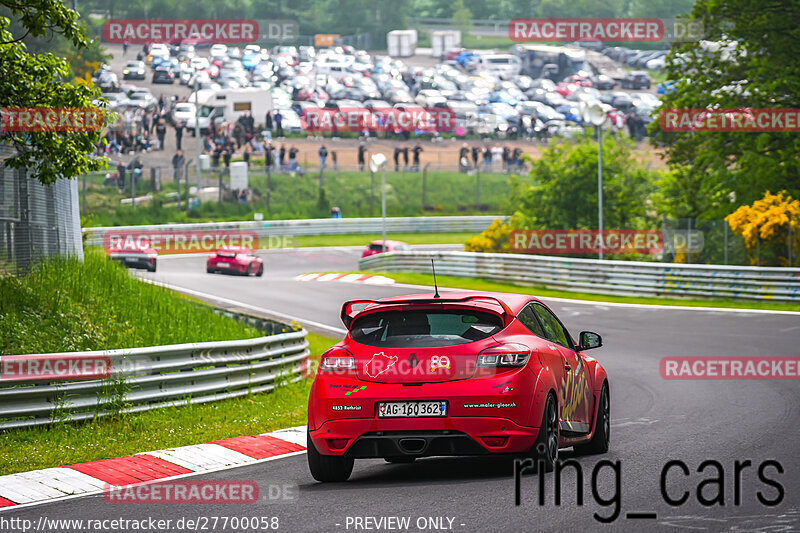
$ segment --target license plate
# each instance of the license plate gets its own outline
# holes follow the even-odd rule
[[[230,264],[226,262],[218,262],[217,265],[219,267],[224,267],[226,268],[230,266]]]
[[[447,416],[447,401],[407,401],[403,402],[378,402],[378,418],[407,417],[443,417]]]

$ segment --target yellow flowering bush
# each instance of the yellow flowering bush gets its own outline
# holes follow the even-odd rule
[[[782,266],[788,266],[788,235],[790,228],[792,233],[793,249],[797,249],[800,238],[800,200],[795,200],[785,190],[774,195],[768,190],[762,199],[754,202],[752,206],[742,206],[725,218],[734,233],[741,235],[745,240],[746,247],[751,254],[751,263],[756,264],[755,250],[757,246],[762,265],[771,264]]]
[[[465,251],[472,252],[489,252],[493,253],[500,252],[507,252],[509,248],[509,244],[508,240],[512,227],[508,224],[497,218],[479,235],[468,240],[465,244]]]

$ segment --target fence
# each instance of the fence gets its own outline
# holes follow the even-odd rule
[[[360,269],[393,272],[431,273],[431,259],[435,260],[437,275],[478,278],[524,285],[534,285],[570,291],[578,291],[629,296],[663,296],[708,297],[755,300],[800,302],[800,268],[737,267],[714,265],[693,265],[566,258],[532,255],[455,252],[393,252],[371,256],[360,261]]]
[[[197,343],[102,351],[48,354],[59,359],[74,360],[89,356],[106,356],[112,364],[109,378],[83,381],[38,382],[32,381],[7,381],[0,388],[0,429],[41,425],[66,420],[82,420],[119,413],[131,413],[162,407],[209,402],[272,390],[281,379],[292,381],[299,379],[306,366],[309,353],[305,330],[276,333],[287,329],[285,325],[251,318],[228,311],[221,312],[261,328],[268,336],[245,340]]]
[[[26,271],[31,263],[41,257],[63,254],[72,254],[82,257],[80,220],[77,181],[61,179],[54,184],[46,186],[28,176],[25,171],[6,167],[2,161],[15,153],[7,147],[0,146],[0,271]]]
[[[134,232],[153,233],[179,230],[184,231],[207,231],[234,230],[255,232],[261,240],[274,236],[340,235],[349,234],[380,233],[382,228],[382,218],[363,218],[335,219],[321,219],[256,221],[248,222],[234,222],[132,226],[85,228],[87,246],[103,246],[106,233],[121,234],[125,232]],[[387,218],[386,222],[387,232],[404,233],[481,232],[498,216],[453,216],[451,217],[403,217]]]

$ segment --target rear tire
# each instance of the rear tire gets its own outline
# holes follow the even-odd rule
[[[258,272],[256,274],[257,277],[259,277],[263,276],[264,270],[263,265],[264,264],[260,265]]]
[[[148,265],[147,270],[150,272],[156,272],[157,265],[155,259],[149,267]]]
[[[581,455],[602,454],[607,452],[609,448],[610,436],[610,402],[607,384],[604,384],[598,402],[598,406],[595,423],[595,433],[593,437],[587,444],[577,445],[573,447],[575,453]]]
[[[322,455],[317,451],[309,434],[307,434],[307,458],[310,471],[313,478],[320,482],[344,482],[350,477],[354,464],[354,459],[343,456],[338,456]]]
[[[383,459],[388,463],[395,464],[409,464],[415,461],[416,457],[412,456],[390,456]]]
[[[558,459],[559,441],[559,432],[557,404],[553,394],[549,394],[545,406],[539,433],[533,448],[533,457],[536,462],[537,470],[542,463],[546,472],[552,472]]]
[[[216,271],[212,268],[207,268],[207,273],[212,274],[216,273],[214,272]]]

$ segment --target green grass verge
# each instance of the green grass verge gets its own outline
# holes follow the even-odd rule
[[[535,295],[535,296],[563,298],[602,302],[679,306],[690,306],[716,308],[734,308],[791,311],[800,311],[800,304],[775,302],[760,302],[708,299],[696,299],[641,297],[628,297],[557,290],[534,286],[497,282],[483,279],[465,278],[437,275],[437,281],[439,286],[481,291],[506,292]],[[358,274],[375,274],[389,277],[400,283],[433,286],[433,275],[412,273],[401,273],[378,271],[359,271]]]
[[[216,402],[167,408],[80,423],[61,423],[53,426],[0,431],[0,475],[122,456],[159,449],[195,444],[226,438],[262,433],[306,423],[307,403],[311,380],[304,379],[296,383],[282,385],[271,393],[262,393]],[[308,334],[312,358],[318,361],[319,355],[339,340],[313,334]]]
[[[144,283],[129,275],[125,268],[107,258],[104,254],[91,251],[86,254],[84,262],[64,257],[45,260],[25,276],[0,276],[0,354],[19,354],[101,350],[109,347],[124,348],[194,342],[232,340],[258,337],[262,335],[255,329],[247,327],[230,318],[218,315],[210,307],[198,305],[167,289]]]
[[[340,171],[326,171],[323,180],[325,195],[320,199],[318,172],[294,177],[287,174],[273,174],[271,178],[270,210],[266,204],[266,188],[267,178],[263,168],[255,160],[249,175],[249,185],[254,195],[250,204],[227,201],[221,204],[214,201],[204,203],[186,213],[178,209],[163,194],[157,195],[151,203],[134,207],[119,204],[123,196],[114,188],[102,187],[99,177],[92,178],[87,186],[87,214],[83,226],[104,226],[219,221],[253,220],[255,212],[262,213],[265,219],[294,219],[330,217],[330,206],[338,206],[346,218],[380,216],[380,175],[376,176],[373,196],[373,186],[369,172]],[[427,174],[427,181],[424,208],[422,193],[423,175],[419,172],[387,172],[387,216],[464,215],[505,212],[510,189],[509,174],[481,174],[481,210],[476,207],[477,185],[476,176],[453,172],[431,170]],[[163,177],[166,188],[174,189],[169,177]]]
[[[363,246],[374,240],[378,240],[382,238],[381,234],[354,234],[350,235],[326,235],[293,237],[290,242],[291,246],[302,247],[341,246],[354,246],[359,245]],[[471,232],[450,232],[448,233],[393,233],[387,234],[387,239],[401,241],[411,244],[462,244],[475,235]]]
[[[311,380],[304,379],[296,383],[282,385],[271,393],[262,393],[216,402],[160,409],[81,423],[61,423],[53,426],[0,431],[0,475],[122,456],[165,448],[202,443],[225,438],[257,434],[306,423],[307,403]],[[309,333],[312,354],[318,356],[338,340]]]

